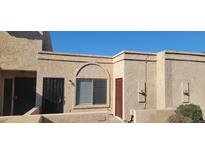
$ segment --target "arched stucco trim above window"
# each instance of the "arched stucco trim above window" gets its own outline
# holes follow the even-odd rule
[[[109,73],[104,67],[97,63],[88,63],[84,64],[80,64],[75,71],[73,79],[74,79],[75,90],[75,94],[73,107],[74,109],[87,108],[109,108],[110,106],[110,102],[111,98],[110,94],[111,84],[111,78]],[[107,81],[107,93],[106,104],[100,105],[76,105],[77,87],[77,79],[106,79]]]
[[[106,78],[110,78],[110,74],[109,73],[104,67],[97,63],[88,63],[84,64],[80,64],[77,69],[76,69],[74,74],[74,78],[78,78],[79,73],[86,67],[92,65],[93,65],[97,66],[103,70],[106,75]]]

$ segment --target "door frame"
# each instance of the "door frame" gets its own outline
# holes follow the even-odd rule
[[[0,115],[3,115],[3,107],[4,95],[3,97],[4,93],[4,79],[11,79],[13,80],[12,85],[13,83],[12,92],[12,104],[11,113],[12,111],[11,115],[13,115],[13,103],[14,91],[15,83],[14,79],[17,77],[22,78],[20,77],[25,78],[36,78],[37,80],[37,72],[35,71],[18,70],[17,70],[1,70],[1,81],[0,79],[1,84],[0,89],[1,87],[0,98]]]
[[[115,116],[119,117],[119,118],[123,119],[124,116],[123,115],[124,112],[123,111],[124,107],[123,109],[123,78],[115,78]],[[118,110],[117,105],[120,105],[118,104],[117,103],[117,81],[120,80],[121,80],[121,115],[116,115],[118,114],[117,111],[118,113],[117,108]]]
[[[12,76],[8,75],[8,76],[2,78],[2,82],[3,80],[2,85],[2,99],[1,97],[2,106],[1,104],[2,110],[1,108],[2,116],[3,116],[4,101],[4,91],[5,79],[11,79],[12,81],[12,94],[11,109],[11,114],[9,115],[14,115],[14,98],[15,84],[15,78],[35,78],[37,77],[24,76],[26,77],[22,76]],[[36,82],[37,84],[37,79]]]
[[[41,107],[41,113],[44,114],[53,114],[60,113],[64,113],[65,97],[65,78],[63,77],[43,77],[42,88]],[[45,85],[43,84],[46,84],[46,79],[50,80],[54,79],[54,81],[59,80],[57,79],[62,80],[62,88],[61,86],[62,90],[62,98],[60,98],[62,102],[61,103],[62,107],[60,106],[61,107],[60,112],[52,113],[43,113],[45,112],[49,112],[47,111],[46,111],[46,107],[47,109],[46,105],[50,105],[46,103],[44,99],[45,99],[44,96],[45,98],[44,93],[44,88],[47,89],[48,87],[47,88],[43,86]],[[60,87],[59,84],[58,86]],[[51,88],[50,86],[49,88]]]
[[[13,115],[14,99],[13,100],[14,96],[14,92],[15,82],[14,77],[6,77],[1,80],[3,80],[2,87],[2,100],[1,98],[2,104],[2,116],[5,116],[3,115],[4,111],[4,94],[5,90],[4,92],[5,80],[7,79],[11,79],[12,81],[12,93],[11,98],[12,96],[11,101],[11,106],[10,111],[11,111],[10,115]]]

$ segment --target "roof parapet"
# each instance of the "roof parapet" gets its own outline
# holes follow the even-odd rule
[[[146,55],[150,55],[155,56],[158,54],[155,52],[150,52],[136,51],[130,51],[124,50],[118,53],[111,57],[114,58],[115,58],[123,54],[133,54]]]

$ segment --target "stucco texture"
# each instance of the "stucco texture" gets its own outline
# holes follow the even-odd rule
[[[59,54],[55,55],[44,52],[45,53],[39,53],[39,63],[37,72],[37,93],[39,97],[38,96],[36,104],[41,106],[41,102],[43,79],[45,77],[55,77],[64,78],[64,91],[64,100],[65,98],[64,112],[69,112],[82,111],[80,110],[86,111],[95,110],[99,110],[99,106],[103,110],[107,109],[110,110],[112,102],[112,89],[111,91],[112,85],[112,72],[113,70],[111,62],[112,62],[112,59],[108,57],[102,58],[103,57],[85,56],[72,56],[66,55],[68,56],[61,55]],[[100,78],[107,79],[107,104],[102,106],[98,105],[80,107],[76,107],[76,80],[77,78],[92,79],[98,79]]]
[[[173,108],[174,106],[174,108],[178,106],[183,103],[182,97],[183,93],[183,88],[181,85],[186,83],[189,84],[189,102],[186,103],[190,103],[196,104],[200,105],[203,108],[205,108],[205,77],[205,58],[204,56],[194,55],[179,55],[169,54],[167,55],[166,66],[166,96],[167,100],[166,101],[166,107]],[[171,58],[170,56],[172,56],[172,60]]]
[[[123,51],[116,55],[112,56],[101,56],[63,53],[44,51],[44,49],[52,50],[49,34],[42,32],[0,32],[0,110],[2,114],[3,100],[4,79],[9,78],[13,79],[16,77],[36,77],[37,81],[36,92],[36,106],[41,107],[42,103],[43,83],[43,78],[47,77],[56,78],[64,78],[64,97],[65,101],[64,108],[64,113],[73,112],[107,112],[115,114],[115,80],[122,77],[123,85],[122,99],[123,105],[123,120],[130,120],[134,110],[141,123],[140,114],[145,114],[145,119],[154,115],[162,116],[168,115],[178,106],[185,103],[191,103],[200,105],[204,110],[205,106],[205,54],[201,53],[194,53],[170,51],[163,51],[156,53],[143,52]],[[101,105],[86,105],[82,106],[76,105],[76,81],[78,78],[91,79],[107,79],[107,104]],[[167,110],[167,115],[163,112]],[[154,118],[157,122],[157,116]],[[146,113],[142,111],[148,111]]]
[[[9,32],[0,32],[0,66],[2,70],[18,70],[33,71],[37,70],[37,54],[38,52],[43,50],[43,48],[52,50],[49,33],[47,32],[31,31],[27,32],[19,31],[11,31]]]

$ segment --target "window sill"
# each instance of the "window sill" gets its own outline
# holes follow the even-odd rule
[[[76,105],[72,108],[77,109],[94,109],[97,108],[95,109],[100,108],[109,108],[109,105],[107,104],[103,104],[101,105]]]

